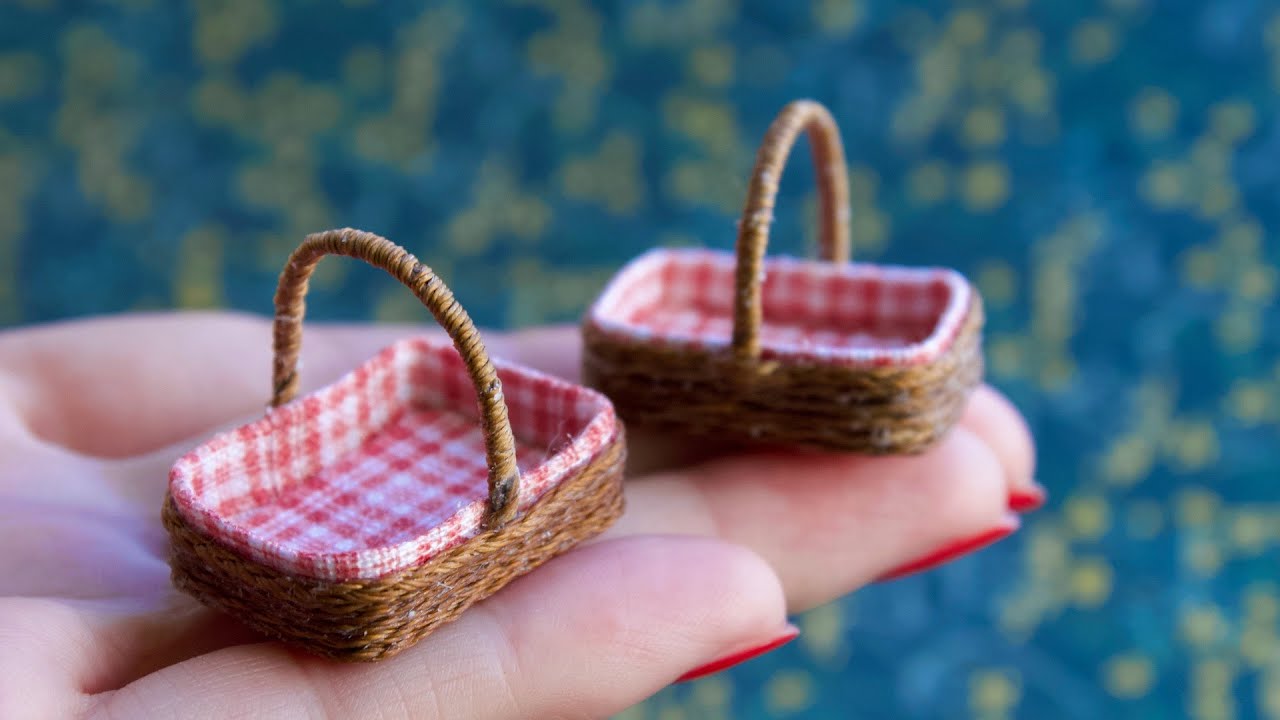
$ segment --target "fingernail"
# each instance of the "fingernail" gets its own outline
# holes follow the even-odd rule
[[[799,629],[794,626],[788,626],[788,630],[783,634],[764,644],[727,655],[710,663],[703,665],[688,672],[678,678],[677,683],[687,682],[710,675],[740,664],[776,649],[796,638],[799,634]]]
[[[878,578],[879,583],[892,580],[938,567],[959,557],[973,552],[992,544],[1010,535],[1020,527],[1021,522],[1017,514],[1007,513],[999,524],[984,532],[951,544],[892,570]]]
[[[1008,502],[1009,509],[1018,513],[1028,513],[1037,510],[1045,504],[1047,497],[1046,489],[1033,481],[1029,487],[1016,489],[1010,494]]]

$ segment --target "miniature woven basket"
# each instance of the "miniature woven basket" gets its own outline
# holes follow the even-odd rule
[[[622,512],[623,430],[608,399],[596,392],[515,365],[491,361],[471,320],[435,274],[398,246],[372,234],[346,229],[311,235],[290,257],[275,298],[273,396],[266,417],[214,437],[178,460],[172,469],[162,517],[170,536],[172,577],[177,588],[263,632],[317,654],[347,661],[379,660],[400,652],[517,577],[608,527]],[[294,401],[306,283],[319,260],[327,253],[355,257],[382,268],[411,289],[450,335],[453,344],[413,338],[398,342],[330,386]]]
[[[660,249],[645,254],[620,270],[587,313],[584,322],[584,381],[608,395],[625,421],[682,432],[732,436],[774,444],[799,445],[877,454],[920,452],[933,444],[960,418],[966,398],[983,376],[981,333],[983,313],[980,295],[963,276],[951,270],[847,263],[849,253],[847,171],[838,131],[829,112],[816,102],[798,101],[786,106],[770,127],[759,150],[737,236],[736,255],[699,249]],[[809,134],[820,194],[822,261],[764,257],[779,180],[788,155],[801,131]]]

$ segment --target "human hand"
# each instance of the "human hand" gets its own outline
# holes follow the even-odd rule
[[[631,428],[627,512],[609,532],[526,575],[395,658],[374,664],[340,664],[312,657],[260,637],[172,589],[159,513],[171,463],[207,435],[262,411],[269,388],[270,326],[260,320],[221,313],[120,317],[0,333],[0,716],[7,718],[94,717],[382,717],[503,718],[607,716],[643,699],[692,671],[704,671],[794,635],[785,615],[829,601],[878,579],[925,567],[1013,531],[1017,519],[1008,509],[1027,509],[1043,499],[1033,481],[1032,441],[1017,411],[990,387],[976,391],[961,423],[936,447],[922,456],[881,458],[772,450],[748,451],[648,437]],[[383,327],[308,327],[304,345],[304,392],[332,381],[396,339],[434,329]],[[575,328],[547,328],[485,337],[492,355],[575,378],[579,355]]]

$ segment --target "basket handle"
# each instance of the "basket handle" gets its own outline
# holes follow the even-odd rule
[[[769,127],[758,151],[737,235],[734,321],[732,342],[735,355],[743,360],[754,360],[760,353],[759,333],[762,320],[762,302],[763,260],[782,170],[801,131],[808,133],[820,193],[821,257],[830,262],[847,262],[850,256],[849,205],[846,162],[838,129],[830,113],[822,104],[809,100],[797,100],[786,105]]]
[[[518,508],[519,480],[514,440],[500,381],[473,322],[451,292],[434,272],[401,247],[382,237],[366,232],[348,228],[310,234],[292,254],[280,277],[275,299],[273,382],[272,408],[294,399],[298,386],[298,361],[309,278],[324,255],[339,255],[357,258],[386,271],[412,291],[449,335],[465,363],[479,399],[486,452],[489,494],[486,525],[494,530],[513,518]]]

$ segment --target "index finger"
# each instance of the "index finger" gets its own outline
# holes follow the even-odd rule
[[[165,313],[68,322],[0,334],[0,381],[0,399],[10,402],[29,431],[44,440],[84,454],[105,457],[124,457],[158,449],[202,432],[229,419],[261,411],[270,395],[271,324],[258,316],[223,313]],[[327,384],[394,342],[407,336],[444,335],[432,325],[367,325],[359,327],[317,325],[306,328],[301,359],[303,391]],[[554,374],[575,376],[578,357],[576,334],[566,327],[512,333],[484,332],[489,353]]]

